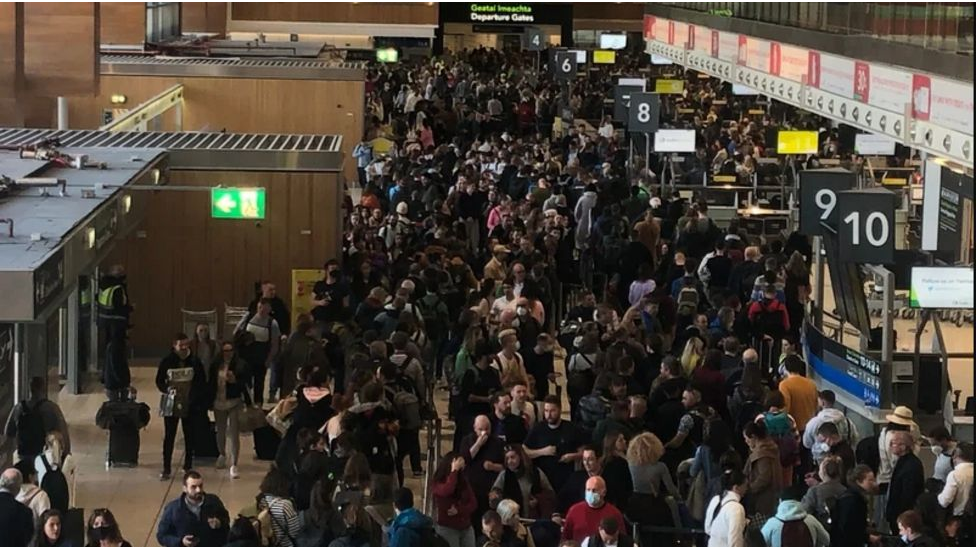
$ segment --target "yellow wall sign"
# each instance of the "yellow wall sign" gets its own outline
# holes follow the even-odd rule
[[[614,64],[615,62],[616,52],[612,50],[593,50],[593,64]]]
[[[659,79],[655,81],[655,92],[661,94],[681,94],[684,90],[684,80],[675,79],[671,80],[665,79]]]
[[[816,154],[818,151],[818,132],[814,131],[779,131],[777,139],[777,154]]]
[[[312,302],[314,298],[313,290],[315,283],[325,278],[325,271],[321,269],[294,269],[292,272],[291,314],[292,326],[297,326],[297,319],[299,315],[311,312],[313,307]]]
[[[716,183],[724,183],[729,184],[737,182],[737,176],[731,175],[715,175],[712,180]]]

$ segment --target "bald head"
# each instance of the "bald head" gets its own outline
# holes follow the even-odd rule
[[[481,433],[485,433],[490,434],[491,430],[491,422],[489,418],[485,415],[480,415],[475,418],[473,426],[475,434],[480,436]]]
[[[601,496],[605,496],[606,492],[606,485],[604,479],[600,476],[593,476],[588,479],[585,486],[585,491],[592,491],[597,493],[601,495]]]
[[[751,348],[744,351],[743,354],[742,359],[744,363],[754,363],[758,362],[759,358],[757,351]]]
[[[20,491],[23,480],[21,472],[15,468],[8,468],[0,476],[0,491],[8,492],[16,496]]]

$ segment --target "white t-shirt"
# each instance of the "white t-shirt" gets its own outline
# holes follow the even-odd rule
[[[267,343],[271,341],[276,340],[280,337],[280,330],[276,321],[269,317],[262,319],[256,316],[254,316],[249,319],[245,319],[247,323],[243,328],[254,336],[255,342],[262,343]]]

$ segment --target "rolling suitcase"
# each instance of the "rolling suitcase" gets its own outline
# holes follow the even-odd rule
[[[140,436],[139,429],[128,425],[120,425],[109,430],[109,440],[108,465],[111,467],[137,467],[140,447]]]
[[[193,457],[195,459],[216,459],[219,455],[216,439],[216,431],[215,422],[208,420],[204,421],[194,429],[194,435],[195,444]]]
[[[277,431],[272,426],[266,426],[253,430],[254,445],[256,456],[258,460],[271,461],[275,459],[281,438]]]

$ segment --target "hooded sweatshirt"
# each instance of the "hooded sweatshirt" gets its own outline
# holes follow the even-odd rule
[[[775,516],[767,521],[761,531],[768,547],[782,547],[781,538],[785,522],[802,521],[810,531],[810,537],[813,542],[813,546],[822,547],[830,545],[829,535],[819,521],[804,511],[800,502],[793,500],[788,500],[780,502]]]
[[[393,520],[389,530],[388,538],[390,547],[417,547],[422,545],[424,531],[433,528],[433,521],[428,517],[416,509],[410,508],[399,513]]]
[[[818,463],[825,457],[825,449],[816,444],[816,433],[820,426],[827,422],[834,423],[838,428],[839,433],[842,439],[850,442],[853,447],[858,440],[858,433],[855,425],[840,410],[833,408],[824,408],[808,422],[803,432],[802,441],[804,447],[811,449],[814,463]]]

